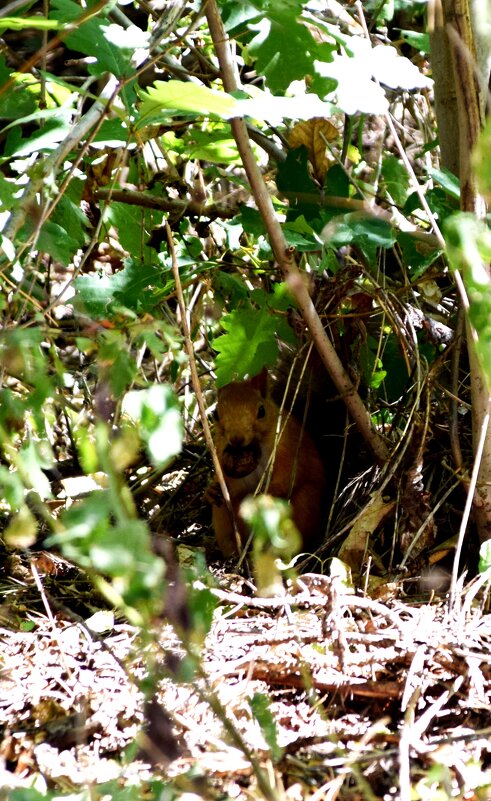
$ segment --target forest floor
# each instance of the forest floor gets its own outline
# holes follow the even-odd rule
[[[338,580],[308,573],[289,583],[282,598],[255,598],[248,580],[217,570],[212,591],[217,603],[212,626],[203,644],[199,669],[185,673],[190,643],[184,644],[168,622],[155,620],[155,638],[112,615],[79,571],[44,553],[23,574],[21,562],[2,583],[0,705],[1,744],[0,793],[9,798],[26,787],[59,795],[85,790],[88,798],[187,797],[191,798],[384,799],[491,798],[491,668],[490,664],[491,616],[483,610],[488,586],[482,577],[460,587],[454,603],[405,601],[396,597],[374,600],[345,591]],[[144,702],[143,691],[149,663],[157,680],[151,701]]]

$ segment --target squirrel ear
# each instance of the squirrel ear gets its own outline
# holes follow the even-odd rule
[[[259,374],[255,376],[250,379],[250,386],[259,391],[262,397],[266,397],[267,393],[268,373],[266,368],[263,368]]]

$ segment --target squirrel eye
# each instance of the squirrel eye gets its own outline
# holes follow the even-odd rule
[[[257,419],[260,419],[265,417],[266,412],[265,408],[263,404],[261,404],[258,409],[257,414]]]

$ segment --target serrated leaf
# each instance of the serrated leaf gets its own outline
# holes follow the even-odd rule
[[[149,233],[162,223],[163,212],[157,210],[147,209],[122,203],[112,202],[106,205],[104,215],[106,222],[117,229],[119,241],[124,250],[131,255],[134,261],[141,259],[146,262],[151,262],[155,257],[155,250],[147,244]]]
[[[156,81],[153,86],[140,94],[143,100],[138,119],[138,125],[146,124],[150,118],[153,122],[160,118],[167,119],[169,115],[165,112],[170,110],[185,111],[199,114],[215,116],[225,119],[240,115],[239,102],[230,95],[196,84],[172,80],[167,82],[161,81]]]
[[[88,71],[97,76],[109,71],[117,77],[128,77],[135,71],[132,63],[135,47],[140,47],[148,40],[140,29],[131,29],[131,32],[125,30],[122,26],[111,24],[103,18],[96,16],[80,21],[81,13],[81,8],[71,0],[52,0],[53,9],[50,15],[63,23],[78,23],[78,27],[65,38],[69,47],[86,55],[94,57],[95,61],[88,64]]]
[[[308,28],[299,20],[297,10],[276,4],[268,9],[268,13],[259,22],[249,25],[249,29],[255,34],[246,50],[247,56],[255,60],[256,71],[265,76],[268,86],[274,94],[284,92],[294,80],[304,80],[306,75],[314,73],[313,63],[315,59],[320,57],[319,47]]]
[[[242,379],[247,375],[257,375],[264,366],[271,365],[276,361],[279,352],[276,340],[277,322],[274,316],[266,309],[257,310],[253,309],[240,309],[232,312],[222,319],[222,326],[227,332],[213,342],[213,347],[219,354],[216,359],[217,377],[217,387],[223,386],[232,381]]]
[[[77,307],[81,308],[92,317],[98,319],[110,317],[116,310],[116,306],[125,306],[129,309],[150,308],[157,302],[151,292],[145,291],[151,286],[161,286],[162,268],[150,264],[143,264],[130,260],[123,269],[112,276],[100,275],[92,275],[82,276],[75,280],[74,284],[78,294],[75,303]]]
[[[80,247],[79,242],[70,236],[64,227],[51,221],[48,221],[43,224],[38,240],[38,249],[42,252],[49,254],[51,257],[65,266],[70,265],[74,255]]]

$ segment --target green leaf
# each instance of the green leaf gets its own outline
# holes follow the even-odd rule
[[[153,86],[140,94],[143,100],[138,117],[137,124],[141,126],[160,119],[169,119],[168,111],[185,111],[207,116],[214,116],[226,119],[240,115],[240,106],[238,101],[230,95],[197,84],[171,80],[167,82],[157,80]]]
[[[57,147],[62,140],[66,138],[71,129],[71,122],[69,116],[68,110],[57,110],[55,118],[48,119],[43,127],[31,133],[29,137],[25,138],[16,137],[8,140],[4,155],[15,157],[27,156],[33,153],[44,151],[50,151]]]
[[[241,0],[240,4],[226,0],[222,0],[220,4],[222,18],[226,32],[231,36],[244,35],[247,23],[258,20],[261,16],[258,10],[258,4],[249,2],[246,0]]]
[[[406,232],[399,231],[397,235],[397,239],[402,251],[404,264],[410,272],[411,278],[414,282],[424,274],[424,273],[436,260],[441,255],[443,251],[427,244],[427,243]]]
[[[301,215],[307,220],[313,219],[319,215],[320,189],[311,176],[309,161],[309,155],[306,147],[302,146],[289,151],[285,160],[277,165],[276,183],[279,191],[289,200],[290,208],[288,215],[289,219]]]
[[[407,171],[403,164],[396,156],[389,154],[383,159],[381,172],[383,180],[383,184],[390,198],[392,198],[397,205],[403,206],[407,198],[409,183],[409,179]]]
[[[370,264],[376,264],[377,251],[380,247],[386,249],[392,247],[396,240],[395,232],[391,224],[381,219],[368,217],[360,217],[356,212],[333,218],[329,223],[329,247],[338,248],[348,244],[357,244]]]
[[[213,341],[213,347],[219,354],[216,359],[217,377],[217,387],[223,386],[232,381],[242,379],[247,375],[251,376],[259,373],[263,367],[273,364],[276,360],[279,352],[278,345],[276,341],[277,321],[273,315],[265,308],[258,310],[250,308],[236,310],[225,316],[222,320],[222,326],[227,333]]]
[[[255,237],[259,237],[265,234],[264,222],[260,213],[257,209],[243,205],[240,211],[236,218],[237,222],[241,225],[243,230]]]
[[[213,287],[215,292],[222,296],[230,299],[229,308],[234,308],[241,301],[245,300],[248,296],[248,291],[243,281],[237,276],[219,270],[214,273],[213,280]]]
[[[193,642],[202,645],[210,629],[213,622],[213,615],[218,603],[216,598],[209,588],[199,589],[195,589],[193,582],[194,578],[191,573],[189,577],[188,588],[188,606],[190,621],[190,631]],[[188,574],[192,571],[186,571]]]
[[[7,503],[12,511],[20,508],[24,502],[25,494],[25,489],[18,472],[14,472],[0,464],[0,484],[1,492],[0,497],[1,501]],[[3,406],[3,397],[0,393],[0,402]]]
[[[60,517],[64,528],[63,532],[50,538],[47,543],[58,545],[66,558],[75,562],[82,567],[104,574],[112,579],[115,594],[108,593],[108,597],[114,602],[119,598],[126,604],[135,608],[146,608],[149,601],[158,599],[162,594],[163,564],[151,550],[149,530],[143,521],[128,519],[122,525],[112,526],[111,521],[113,512],[112,497],[110,491],[95,491],[91,496],[75,504]]]
[[[19,327],[4,330],[0,337],[0,361],[6,373],[25,383],[29,388],[29,394],[21,397],[2,389],[0,409],[0,418],[7,422],[9,429],[13,420],[20,421],[26,413],[34,420],[37,432],[43,438],[47,436],[46,427],[46,414],[43,405],[48,398],[53,398],[56,392],[50,367],[49,368],[43,347],[44,335],[39,327]],[[9,425],[9,416],[11,420]]]
[[[150,263],[155,257],[155,251],[147,245],[150,232],[162,223],[163,215],[162,211],[147,209],[122,203],[112,202],[105,206],[104,219],[108,226],[113,225],[118,231],[119,241],[126,252],[130,254],[135,263],[140,259]]]
[[[428,33],[410,30],[400,29],[400,35],[401,39],[415,49],[422,53],[430,53],[430,38]]]
[[[3,211],[12,210],[17,204],[14,194],[16,193],[17,189],[16,185],[11,181],[7,179],[0,172],[0,206]]]
[[[387,371],[383,369],[382,361],[378,357],[377,341],[369,337],[362,345],[360,349],[360,365],[362,372],[364,382],[366,386],[372,389],[378,389],[381,385],[387,375]]]
[[[127,145],[130,137],[130,133],[127,126],[119,119],[105,119],[92,140],[91,145],[98,145],[101,147],[110,147],[115,148]]]
[[[123,306],[129,310],[148,310],[154,307],[158,301],[149,290],[153,287],[162,285],[162,268],[156,265],[139,263],[138,261],[128,260],[124,268],[112,276],[100,275],[88,275],[77,278],[74,283],[78,295],[75,301],[76,308],[82,309],[92,317],[98,319],[107,319],[118,313]]]
[[[30,440],[27,444],[22,447],[19,453],[18,467],[27,488],[32,489],[43,499],[47,499],[52,497],[50,482],[43,471],[53,466],[53,457],[46,442],[41,447],[41,443]]]
[[[103,363],[107,372],[112,390],[116,398],[120,397],[134,379],[137,372],[137,368],[134,360],[126,345],[126,341],[123,334],[118,330],[110,331],[104,331],[104,338],[99,348],[98,356],[101,363]]]
[[[453,215],[459,206],[458,202],[440,187],[436,187],[426,192],[426,199],[432,213],[438,216],[440,222]],[[422,205],[418,193],[415,192],[410,194],[406,202],[402,211],[406,215],[417,209],[422,209]]]
[[[250,30],[255,34],[246,49],[246,57],[255,61],[256,71],[264,76],[268,86],[274,94],[284,92],[294,80],[304,80],[306,76],[315,72],[314,60],[320,56],[319,47],[308,28],[299,19],[295,9],[275,4],[259,22],[249,25]]]
[[[479,573],[482,574],[491,568],[491,540],[487,540],[481,544],[480,549],[480,555],[478,569]]]
[[[476,351],[489,389],[491,389],[491,281],[488,264],[491,260],[491,232],[487,226],[471,214],[457,213],[445,222],[444,231],[449,261],[452,269],[461,271],[469,301],[469,319],[477,334]]]
[[[183,436],[183,430],[180,409],[176,396],[168,385],[156,384],[143,390],[132,391],[127,393],[124,398],[123,405],[123,412],[137,423],[152,462],[156,466],[165,466],[181,451]]]
[[[73,22],[79,26],[67,36],[65,40],[69,47],[86,55],[91,56],[96,60],[88,64],[88,69],[91,74],[99,76],[106,72],[111,73],[117,77],[130,77],[135,70],[132,60],[136,47],[144,48],[148,43],[148,35],[134,26],[127,29],[96,16],[80,21],[82,14],[81,7],[71,0],[52,0],[52,7],[51,16],[65,24]]]
[[[255,693],[250,700],[250,704],[252,712],[260,727],[265,740],[271,750],[271,756],[274,763],[278,762],[283,757],[283,749],[278,745],[277,729],[275,721],[271,712],[269,699],[264,693]]]
[[[70,231],[70,234],[66,233],[66,237],[70,239],[78,248],[83,247],[87,240],[87,229],[89,226],[89,220],[81,208],[81,204],[83,188],[83,183],[74,178],[65,192],[59,201],[54,211],[51,215],[50,220],[61,227],[66,232]]]
[[[348,198],[350,189],[350,179],[345,169],[340,164],[335,164],[327,171],[324,182],[324,191],[328,196],[335,197]]]
[[[0,55],[0,86],[5,86],[7,82],[12,81],[13,85],[10,91],[4,91],[0,96],[0,119],[15,119],[26,116],[34,112],[37,108],[36,97],[39,93],[35,91],[31,85],[36,81],[32,76],[21,76],[20,74],[10,70],[7,66],[4,57]]]
[[[235,140],[231,137],[229,128],[220,130],[216,128],[208,130],[195,129],[190,131],[188,136],[183,137],[188,159],[197,159],[213,163],[222,164],[240,164],[240,157]]]
[[[322,243],[320,243],[316,234],[312,231],[310,236],[306,236],[298,230],[296,229],[295,225],[299,219],[304,220],[303,215],[293,221],[285,224],[282,227],[283,232],[288,246],[294,248],[299,252],[313,252],[318,251]]]
[[[429,174],[434,181],[436,183],[440,185],[450,197],[457,201],[460,201],[460,182],[457,176],[456,176],[446,168],[439,169],[433,168],[429,170]]]
[[[484,128],[481,133],[477,146],[474,151],[472,158],[474,170],[477,177],[479,188],[489,204],[491,199],[491,161],[489,157],[491,150],[491,117],[488,115]]]
[[[55,260],[66,266],[70,265],[73,257],[81,245],[81,243],[69,235],[67,230],[62,226],[51,221],[47,221],[43,225],[39,235],[37,247],[42,252],[48,254]]]
[[[9,548],[25,549],[33,546],[36,541],[38,526],[36,519],[27,505],[22,505],[18,513],[11,518],[8,525],[2,533],[2,538]]]

